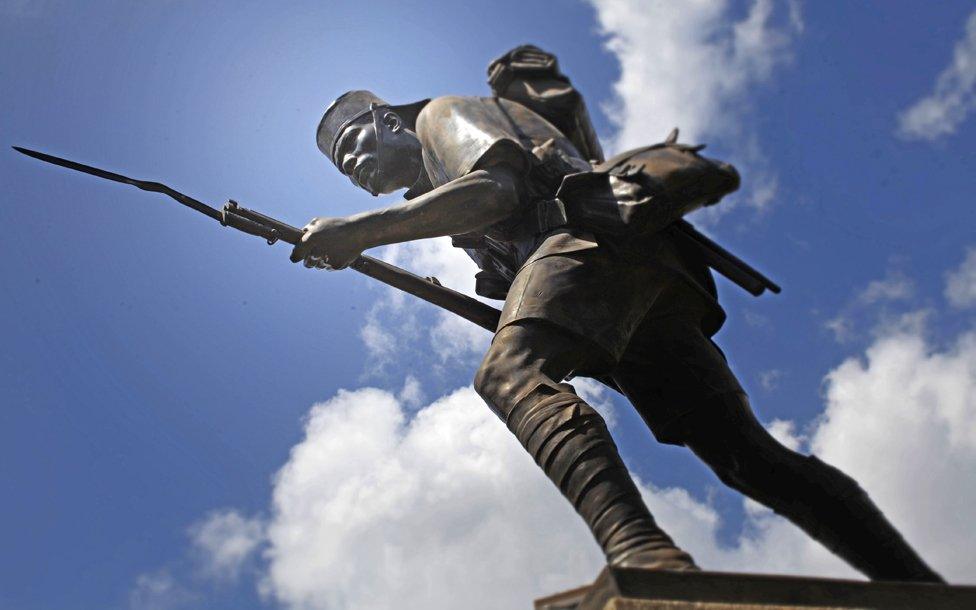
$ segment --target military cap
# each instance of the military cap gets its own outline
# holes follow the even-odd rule
[[[319,123],[316,136],[318,148],[341,170],[340,162],[335,158],[335,148],[337,140],[345,128],[371,112],[373,107],[386,107],[397,113],[410,130],[415,129],[416,119],[421,109],[428,103],[429,99],[401,105],[392,105],[368,90],[352,90],[343,94],[330,104]]]

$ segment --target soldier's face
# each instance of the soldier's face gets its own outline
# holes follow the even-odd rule
[[[354,184],[375,195],[379,193],[389,193],[411,186],[416,180],[422,167],[419,142],[415,134],[404,127],[396,114],[391,111],[383,111],[378,122],[374,122],[368,114],[366,120],[348,126],[339,137],[336,149],[341,171],[348,176]],[[379,135],[377,129],[383,130]]]

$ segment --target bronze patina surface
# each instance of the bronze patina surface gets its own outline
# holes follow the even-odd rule
[[[710,273],[709,248],[682,237],[682,216],[700,205],[713,205],[739,184],[733,167],[698,155],[700,148],[678,144],[675,137],[605,162],[581,97],[550,54],[528,45],[507,53],[490,65],[491,97],[443,97],[395,106],[366,91],[346,93],[328,108],[316,139],[336,168],[373,195],[407,189],[403,203],[347,217],[312,219],[290,258],[311,267],[339,269],[349,265],[368,247],[450,234],[480,264],[479,293],[506,300],[494,339],[475,377],[475,388],[584,519],[612,567],[695,572],[699,567],[655,522],[628,473],[600,415],[565,382],[573,375],[593,375],[622,391],[661,442],[686,446],[706,463],[724,483],[781,514],[872,579],[941,582],[852,478],[813,456],[800,455],[775,440],[756,419],[744,392],[711,338],[725,320]],[[777,287],[733,260],[730,278],[737,270],[759,282],[754,294]]]

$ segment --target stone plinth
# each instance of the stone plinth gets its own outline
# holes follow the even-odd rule
[[[603,570],[592,585],[540,599],[535,602],[535,610],[851,610],[976,610],[976,587],[888,582],[875,582],[765,575],[707,572],[683,573],[616,568]]]

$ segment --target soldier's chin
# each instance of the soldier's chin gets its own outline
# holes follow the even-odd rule
[[[372,175],[368,175],[366,179],[359,186],[364,190],[365,190],[375,197],[382,192],[373,186],[374,178]]]
[[[369,172],[362,186],[363,189],[368,191],[374,196],[381,194],[390,194],[398,191],[405,187],[400,186],[398,179],[386,179],[377,172]]]
[[[374,186],[370,183],[371,192],[375,195],[382,194],[391,194],[401,189],[395,185],[387,184],[382,184],[378,186]]]

